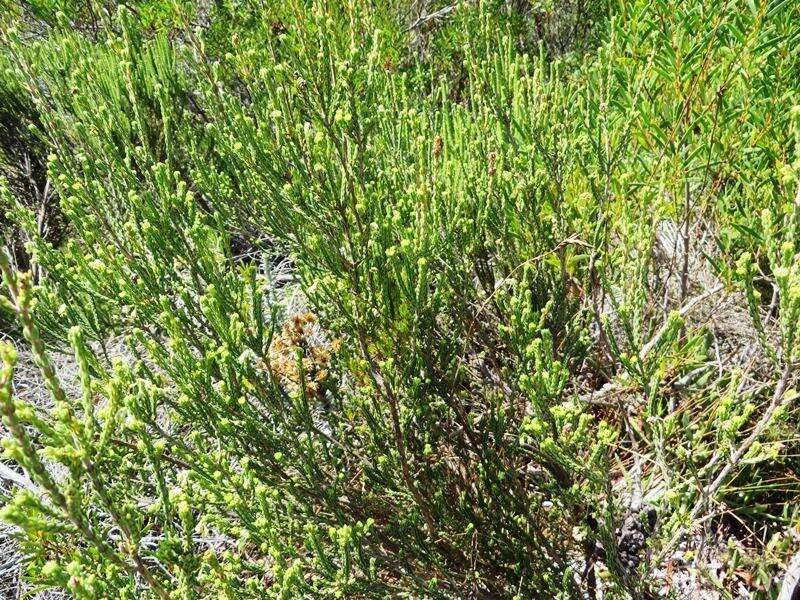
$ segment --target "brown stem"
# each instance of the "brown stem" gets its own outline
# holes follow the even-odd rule
[[[363,355],[368,363],[371,376],[380,393],[384,396],[389,405],[394,441],[400,460],[403,479],[425,519],[429,535],[433,540],[436,530],[433,517],[426,500],[419,490],[411,474],[406,448],[405,438],[399,416],[399,402],[390,385],[385,381],[374,359],[368,349],[363,331],[359,327],[358,334],[359,343]]]

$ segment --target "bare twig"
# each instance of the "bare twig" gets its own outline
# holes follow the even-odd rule
[[[770,422],[774,414],[785,401],[787,387],[793,371],[791,363],[785,363],[771,400],[767,408],[748,436],[729,458],[727,463],[712,482],[704,489],[701,497],[695,505],[691,513],[691,518],[694,519],[700,512],[705,504],[719,489],[724,483],[732,471],[746,454],[754,443],[758,439]]]
[[[718,284],[717,286],[693,298],[684,304],[679,311],[679,316],[684,317],[692,312],[704,301],[725,289],[723,284]],[[668,329],[668,320],[663,325],[645,345],[641,349],[639,353],[639,359],[643,361],[654,346],[656,346]]]
[[[442,8],[429,14],[421,14],[405,31],[410,31],[416,29],[425,24],[431,21],[442,19],[457,9],[460,4],[456,3]]]
[[[25,475],[17,472],[0,462],[0,481],[7,481],[15,485],[31,490],[38,490],[37,486]]]
[[[617,382],[610,382],[603,386],[600,390],[579,396],[580,401],[586,403],[610,406],[617,406],[618,403],[609,398],[621,392],[626,391],[627,388]],[[684,317],[692,312],[704,301],[722,291],[725,287],[722,283],[690,300],[679,310],[680,317]],[[652,349],[666,333],[668,325],[666,321],[662,326],[646,344],[640,349],[639,358],[642,362]],[[688,379],[685,383],[689,383],[692,379]],[[698,373],[692,372],[693,375],[697,375]]]
[[[726,481],[729,476],[769,424],[776,411],[787,401],[786,393],[793,371],[792,364],[786,363],[782,370],[770,403],[749,435],[729,458],[727,463],[712,482],[703,489],[701,496],[695,504],[689,516],[689,522],[694,523],[698,520],[698,516],[706,504]],[[665,557],[669,555],[673,548],[685,531],[684,526],[678,528],[668,543],[664,545],[659,554],[654,560],[656,564],[660,563]],[[712,458],[712,462],[718,459],[718,455]]]
[[[683,239],[683,252],[680,285],[680,299],[682,303],[688,294],[690,251],[691,246],[690,231],[691,197],[691,190],[688,178],[684,185],[684,217],[682,237]]]

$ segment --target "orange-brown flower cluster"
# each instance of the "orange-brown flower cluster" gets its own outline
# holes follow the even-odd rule
[[[273,340],[269,350],[269,357],[271,369],[278,381],[290,392],[297,391],[302,382],[306,394],[310,397],[322,399],[325,386],[329,379],[331,356],[339,347],[338,339],[328,343],[313,340],[313,328],[317,318],[312,313],[307,312],[302,314],[294,315],[283,327],[280,332]]]

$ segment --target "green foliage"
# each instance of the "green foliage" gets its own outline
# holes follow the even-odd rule
[[[49,28],[33,41],[23,20],[4,27],[3,80],[31,108],[31,133],[46,149],[46,170],[68,225],[64,241],[43,236],[35,211],[4,184],[2,206],[26,236],[37,282],[0,256],[9,314],[15,314],[55,405],[47,411],[13,393],[14,352],[3,345],[0,387],[8,456],[29,474],[37,489],[16,492],[1,517],[19,528],[29,581],[87,598],[502,597],[577,597],[596,588],[593,563],[602,562],[608,594],[654,594],[660,560],[709,500],[737,505],[732,476],[768,480],[779,462],[797,465],[782,441],[796,422],[789,383],[798,355],[800,204],[797,200],[798,8],[792,3],[621,2],[579,4],[580,9],[488,2],[458,4],[441,22],[408,29],[406,4],[295,1],[264,8],[260,3],[216,3],[202,27],[182,4],[144,3],[99,19],[91,35],[69,25],[79,17],[60,4]],[[764,386],[744,386],[750,375],[714,359],[709,327],[690,319],[691,297],[703,293],[689,256],[699,255],[721,288],[742,290],[742,311],[768,364]],[[643,490],[660,515],[647,553],[630,562],[619,530]],[[79,394],[72,398],[48,357],[43,340],[75,356]],[[677,229],[675,269],[666,276],[654,250],[666,222]],[[771,535],[797,519],[788,499],[779,519],[753,514],[753,523]],[[774,388],[768,420],[775,432],[753,443],[747,437]],[[585,394],[607,382],[616,392],[605,406]],[[766,486],[737,506],[773,502]],[[772,318],[758,285],[776,290]],[[290,263],[291,282],[276,277],[281,261]],[[714,251],[687,234],[704,231]],[[293,290],[303,297],[301,310],[288,300]]]

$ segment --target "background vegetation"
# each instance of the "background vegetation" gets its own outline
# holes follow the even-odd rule
[[[0,395],[4,429],[2,517],[17,554],[0,569],[27,593],[60,591],[77,598],[383,598],[644,598],[704,593],[714,597],[777,597],[798,541],[798,416],[796,368],[800,354],[800,97],[800,4],[789,0],[464,1],[453,5],[403,0],[328,0],[92,3],[40,0],[22,5],[5,1],[0,32],[0,188],[4,237]]]

